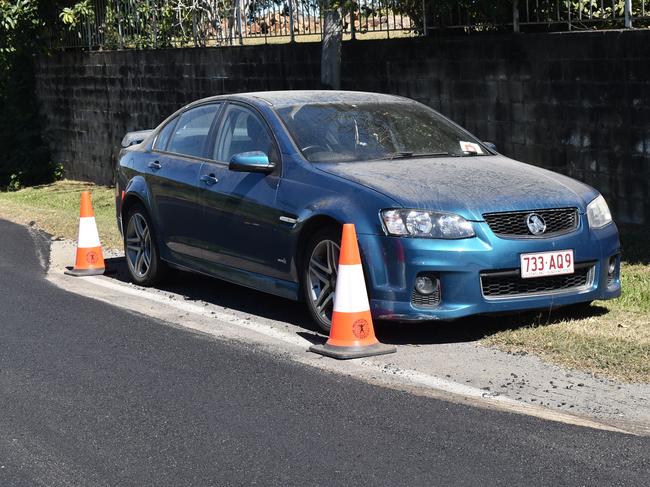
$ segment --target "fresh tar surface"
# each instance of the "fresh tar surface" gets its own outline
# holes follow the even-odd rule
[[[375,386],[300,365],[251,347],[220,341],[66,292],[46,282],[41,262],[48,251],[45,243],[33,238],[25,228],[0,221],[0,468],[0,486],[65,485],[329,485],[645,485],[650,474],[650,439],[588,429],[507,413],[473,408]]]

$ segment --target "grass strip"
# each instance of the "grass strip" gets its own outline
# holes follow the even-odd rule
[[[481,343],[514,353],[532,353],[565,366],[590,372],[596,375],[626,382],[650,383],[650,246],[644,227],[623,225],[620,228],[623,251],[621,274],[622,286],[622,296],[615,300],[594,302],[589,308],[575,311],[565,310],[508,317],[504,319],[500,330],[487,334]]]
[[[91,183],[64,180],[47,185],[31,187],[14,192],[0,192],[0,217],[23,224],[35,226],[57,237],[61,237],[73,240],[77,239],[79,216],[80,195],[81,191],[90,191],[101,243],[107,248],[122,249],[122,239],[117,226],[115,215],[115,190],[104,186],[98,186]]]

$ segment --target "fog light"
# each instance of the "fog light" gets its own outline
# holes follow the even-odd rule
[[[437,282],[434,282],[430,277],[424,276],[418,276],[415,281],[415,288],[418,293],[425,295],[430,295],[435,291]]]
[[[617,257],[615,256],[613,256],[609,258],[608,273],[611,276],[613,276],[615,272],[616,268]]]

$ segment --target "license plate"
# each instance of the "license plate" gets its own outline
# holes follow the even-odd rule
[[[529,278],[555,275],[574,274],[574,255],[573,250],[562,250],[549,252],[520,254],[521,278]]]

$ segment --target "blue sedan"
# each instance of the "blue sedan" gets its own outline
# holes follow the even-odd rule
[[[326,91],[286,91],[219,96],[196,101],[170,116],[157,129],[126,134],[117,167],[117,220],[123,235],[129,273],[136,284],[151,286],[160,281],[169,267],[193,271],[294,300],[304,300],[317,325],[326,332],[330,327],[342,223],[355,223],[373,317],[401,321],[450,320],[470,315],[553,308],[620,296],[620,246],[618,233],[605,200],[595,189],[566,176],[508,159],[432,109],[406,98],[370,93]]]

